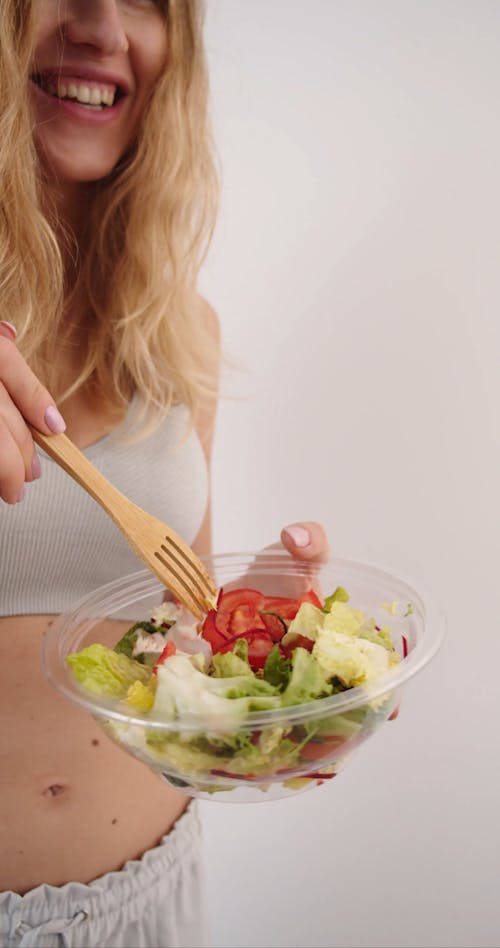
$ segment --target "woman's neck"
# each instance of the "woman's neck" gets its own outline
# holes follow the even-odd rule
[[[88,216],[89,206],[95,186],[91,183],[66,182],[55,179],[51,179],[47,177],[45,183],[55,217],[66,228],[71,230],[77,240],[85,233]]]

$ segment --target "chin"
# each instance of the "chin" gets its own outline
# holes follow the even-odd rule
[[[107,177],[113,171],[121,156],[105,157],[100,159],[84,160],[81,155],[72,159],[61,160],[61,155],[52,155],[44,150],[42,161],[49,175],[54,181],[66,185],[82,185],[99,181]]]

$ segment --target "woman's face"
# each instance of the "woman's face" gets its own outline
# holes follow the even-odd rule
[[[35,51],[30,84],[35,113],[35,140],[45,166],[61,183],[95,182],[111,171],[132,142],[152,91],[165,66],[167,53],[167,29],[163,3],[152,0],[36,0],[35,27]]]

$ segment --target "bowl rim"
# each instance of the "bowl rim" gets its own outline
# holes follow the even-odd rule
[[[172,732],[198,733],[202,730],[238,729],[298,723],[348,711],[395,692],[429,663],[440,648],[446,635],[446,618],[432,596],[419,580],[418,584],[375,563],[334,555],[325,563],[316,564],[293,560],[284,548],[254,551],[216,553],[200,557],[208,569],[213,563],[222,568],[228,565],[247,567],[255,564],[257,557],[259,572],[275,572],[277,568],[284,569],[289,577],[310,577],[314,569],[351,570],[403,586],[409,602],[419,606],[421,616],[425,616],[415,647],[397,665],[371,683],[360,685],[340,693],[297,705],[247,713],[230,720],[225,716],[195,714],[170,720],[132,713],[123,710],[123,699],[113,699],[91,694],[78,683],[62,660],[60,644],[63,634],[86,623],[86,633],[104,618],[101,608],[106,607],[106,618],[113,619],[113,613],[129,606],[150,594],[162,590],[162,583],[146,568],[100,586],[75,602],[73,606],[54,619],[43,636],[40,655],[43,673],[52,685],[69,700],[95,716],[110,718],[125,724]]]

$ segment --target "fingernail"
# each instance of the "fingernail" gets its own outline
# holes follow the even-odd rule
[[[311,538],[308,530],[300,526],[294,525],[285,528],[285,531],[297,548],[305,548],[310,544]]]
[[[23,486],[19,492],[16,498],[16,502],[20,502],[24,499],[25,495],[25,487]]]
[[[6,329],[13,340],[15,340],[17,336],[17,331],[14,325],[4,320],[0,320],[0,329]]]
[[[45,412],[44,420],[48,428],[55,434],[61,433],[65,431],[66,427],[64,420],[58,410],[52,405],[50,405]]]
[[[41,475],[41,464],[40,459],[37,453],[35,451],[33,458],[31,467],[31,471],[33,479],[38,479]]]

